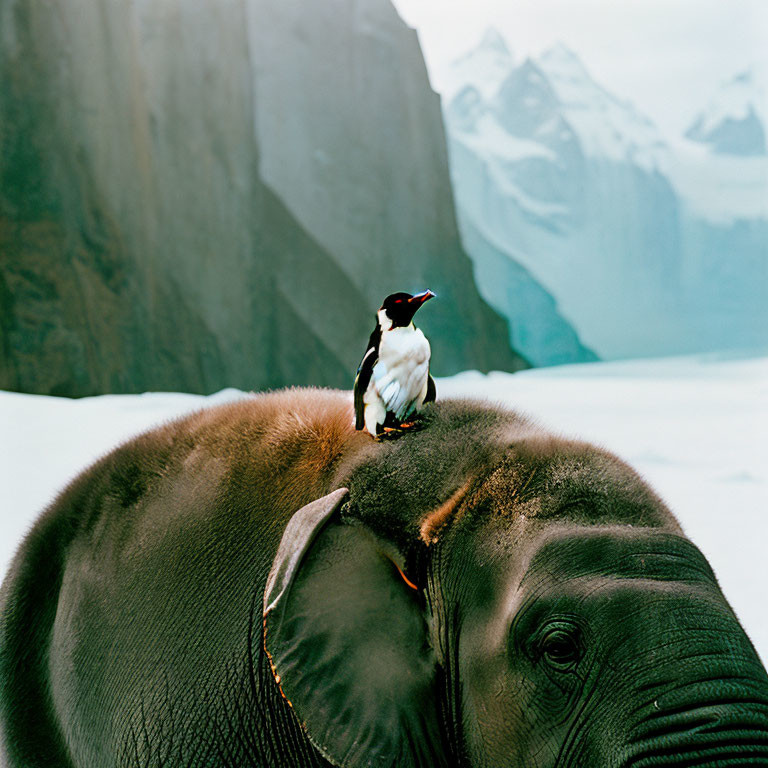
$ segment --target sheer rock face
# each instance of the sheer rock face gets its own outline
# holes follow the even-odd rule
[[[523,364],[509,349],[505,324],[480,299],[457,235],[438,100],[429,88],[417,41],[386,0],[312,3],[298,22],[277,0],[196,0],[180,5],[169,1],[33,3],[29,0],[0,0],[0,388],[74,396],[106,392],[173,389],[208,393],[225,386],[260,388],[296,384],[349,385],[382,296],[394,288],[432,288],[442,295],[421,321],[433,342],[435,371],[444,374],[466,367],[513,369]]]

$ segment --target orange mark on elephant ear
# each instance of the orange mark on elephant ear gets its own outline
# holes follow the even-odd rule
[[[414,590],[419,590],[418,586],[411,581],[405,574],[398,564],[393,562],[401,577],[408,587]]]
[[[440,532],[453,516],[468,490],[471,484],[471,480],[467,480],[460,488],[455,491],[447,501],[431,512],[423,519],[420,529],[420,537],[423,542],[428,545],[435,543]]]
[[[262,644],[268,660],[272,674],[276,683],[280,694],[290,708],[293,709],[293,705],[284,692],[281,684],[282,680],[281,677],[276,668],[273,658],[266,645],[266,636],[268,612],[263,613],[263,642]]]
[[[403,570],[400,566],[396,561],[393,556],[385,552],[384,556],[394,565],[405,584],[410,588],[414,590],[418,591],[419,589],[418,585],[413,582],[408,578]]]

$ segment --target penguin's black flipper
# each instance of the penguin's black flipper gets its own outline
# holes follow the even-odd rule
[[[378,351],[381,334],[381,330],[377,327],[371,334],[365,355],[359,366],[355,380],[353,389],[354,397],[355,419],[355,430],[362,430],[364,426],[364,396],[370,383],[371,378],[374,366],[378,359]]]
[[[364,426],[364,395],[367,388],[367,384],[370,380],[372,365],[367,373],[367,383],[363,381],[364,375],[362,364],[355,380],[353,392],[354,394],[355,423],[355,430],[362,430]]]
[[[434,402],[436,399],[436,387],[433,379],[429,373],[428,375],[427,390],[425,398],[423,403]]]

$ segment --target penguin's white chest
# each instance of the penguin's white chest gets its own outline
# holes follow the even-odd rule
[[[422,405],[426,395],[430,353],[430,345],[423,333],[412,325],[405,328],[395,328],[382,333],[377,362],[373,369],[371,395],[375,394],[381,401],[386,409],[402,420]]]

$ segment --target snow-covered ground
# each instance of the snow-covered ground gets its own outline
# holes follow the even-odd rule
[[[639,470],[676,513],[687,533],[711,561],[723,589],[764,661],[768,661],[768,614],[764,608],[768,580],[768,357],[728,360],[700,357],[556,367],[513,374],[469,372],[438,381],[438,396],[474,396],[499,401],[527,413],[558,433],[590,440],[612,450]],[[99,397],[75,400],[0,392],[0,486],[3,502],[0,544],[0,572],[4,572],[17,544],[39,512],[79,470],[129,436],[187,412],[244,395],[230,389],[208,398],[184,394],[154,394]]]

